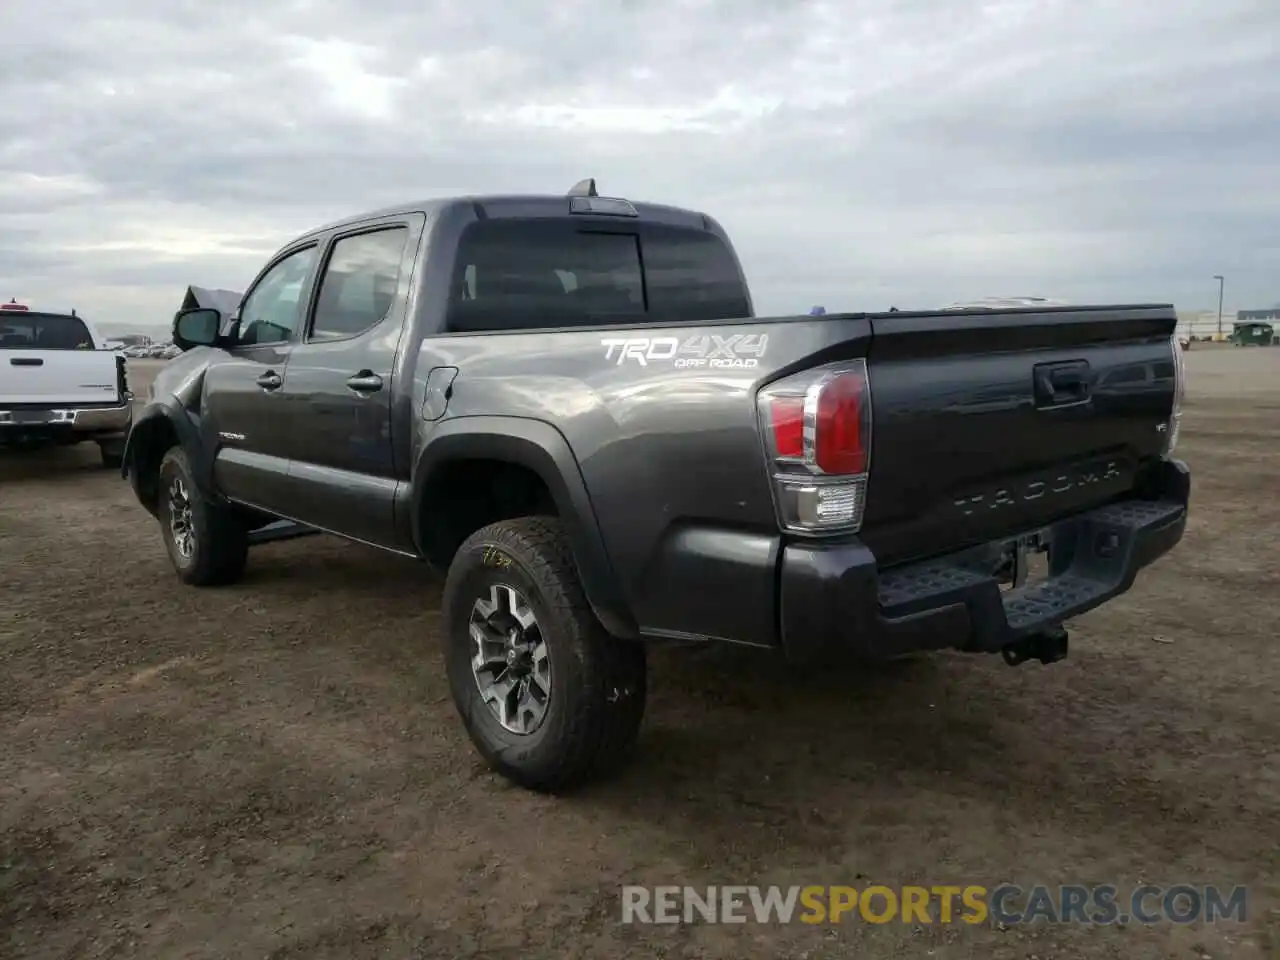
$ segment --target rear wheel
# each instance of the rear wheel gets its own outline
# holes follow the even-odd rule
[[[202,496],[196,486],[186,453],[176,446],[165,454],[160,464],[158,516],[167,552],[180,578],[186,583],[197,586],[219,585],[234,582],[242,576],[247,561],[248,535],[244,522],[238,514]]]
[[[646,689],[645,652],[641,644],[612,637],[598,622],[585,599],[568,545],[557,519],[529,517],[493,524],[472,535],[459,550],[449,570],[444,591],[445,657],[452,696],[474,745],[492,768],[519,786],[555,793],[603,776],[622,766],[632,753],[643,714]]]

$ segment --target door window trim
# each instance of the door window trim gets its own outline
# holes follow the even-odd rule
[[[409,217],[398,217],[393,219],[362,225],[358,228],[331,235],[325,242],[322,257],[312,280],[305,320],[300,329],[299,344],[304,345],[317,345],[341,343],[365,336],[383,325],[393,316],[405,276],[406,258],[411,258],[408,265],[411,272],[418,248],[414,240],[415,223]],[[324,278],[333,257],[337,244],[343,240],[402,228],[406,232],[396,279],[396,290],[391,306],[384,316],[358,332],[342,336],[314,336],[314,322]]]

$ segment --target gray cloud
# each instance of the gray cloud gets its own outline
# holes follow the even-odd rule
[[[242,289],[270,250],[309,226],[385,203],[461,192],[560,191],[592,174],[605,192],[705,209],[734,234],[761,311],[931,305],[976,296],[1023,293],[1097,301],[1165,299],[1193,309],[1215,301],[1214,272],[1228,275],[1228,307],[1280,301],[1280,53],[1280,7],[1269,0],[1114,4],[1095,0],[874,0],[779,4],[748,0],[563,0],[559,3],[294,0],[267,5],[166,0],[9,0],[0,102],[0,294],[78,310],[109,322],[166,322],[187,283]]]

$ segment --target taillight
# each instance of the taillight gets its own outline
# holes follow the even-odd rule
[[[1166,427],[1166,437],[1163,455],[1169,457],[1177,446],[1182,408],[1185,395],[1186,376],[1185,371],[1185,361],[1181,344],[1176,334],[1170,340],[1174,363],[1174,394],[1170,417]]]
[[[115,358],[117,365],[117,379],[118,393],[121,400],[127,400],[131,399],[129,392],[128,386],[127,363],[125,358],[121,355],[117,354]]]
[[[784,530],[796,533],[832,533],[856,531],[862,525],[871,445],[871,397],[864,359],[809,370],[769,385],[758,393],[758,409],[779,523]]]
[[[790,459],[802,459],[804,455],[803,435],[805,397],[801,396],[781,396],[772,398],[769,409],[770,426],[777,456]]]
[[[867,457],[864,435],[870,432],[870,421],[864,422],[863,412],[868,409],[868,387],[864,371],[837,374],[818,389],[818,397],[816,405],[814,455],[815,464],[826,474],[860,475],[865,472]]]

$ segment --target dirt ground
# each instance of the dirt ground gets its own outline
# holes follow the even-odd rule
[[[1243,958],[1280,956],[1280,660],[1276,656],[1280,566],[1280,351],[1196,346],[1188,355],[1191,391],[1180,451],[1195,471],[1194,505],[1185,542],[1144,575],[1130,594],[1076,622],[1068,661],[1010,669],[998,659],[942,655],[872,670],[817,675],[781,670],[775,658],[732,651],[657,650],[652,657],[652,693],[637,761],[621,778],[562,800],[511,789],[480,766],[450,705],[437,636],[439,585],[419,565],[325,537],[258,547],[244,583],[218,591],[183,588],[170,570],[155,526],[117,476],[99,468],[95,448],[0,457],[0,955],[8,957],[626,957]],[[777,925],[641,927],[620,925],[620,884],[981,884],[1249,885],[1247,923],[1074,926]]]

